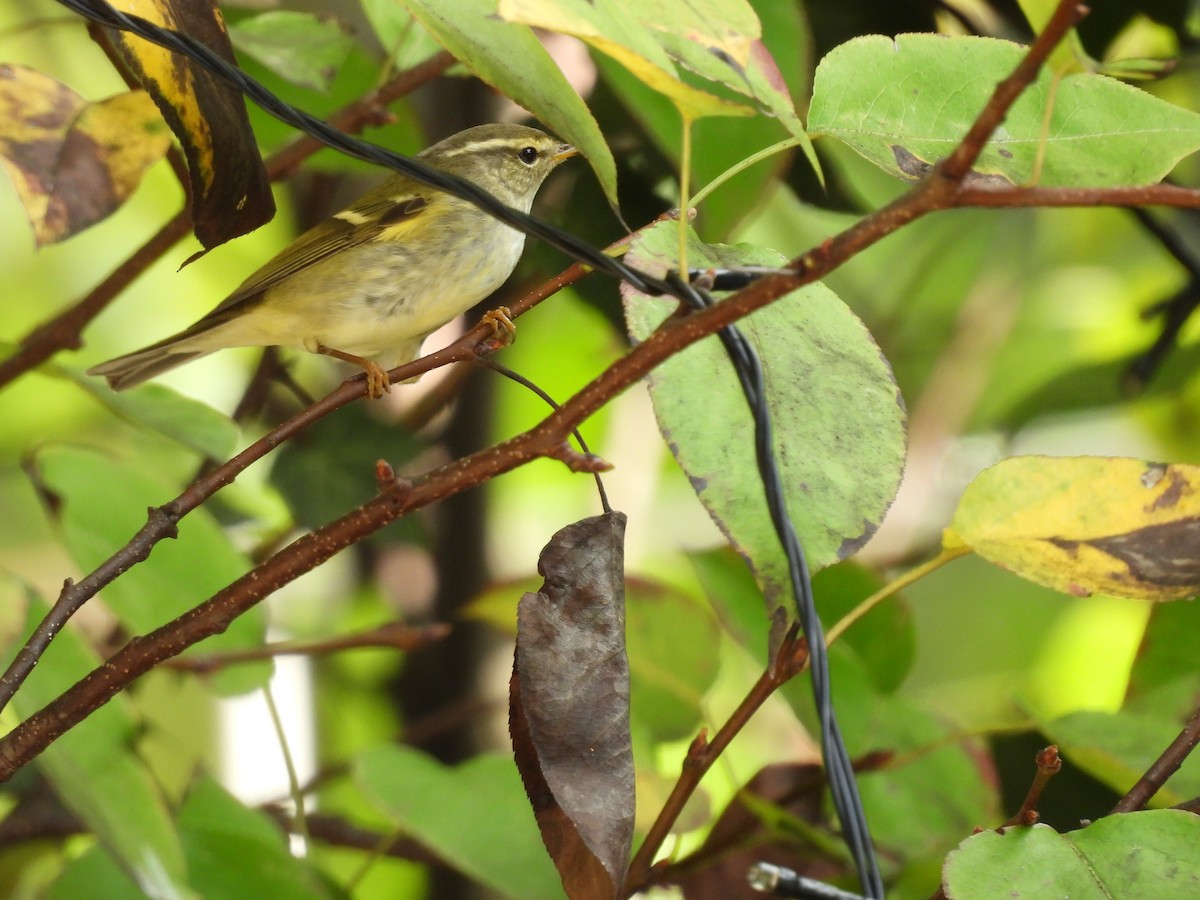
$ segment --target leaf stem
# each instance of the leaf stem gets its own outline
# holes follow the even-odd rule
[[[900,576],[863,601],[840,620],[828,631],[826,638],[826,646],[830,646],[852,626],[884,600],[951,561],[971,552],[969,548],[963,547],[943,548],[935,557]]]
[[[793,136],[771,145],[747,157],[724,171],[707,184],[691,198],[692,206],[698,206],[710,195],[732,178],[738,174],[759,162],[772,156],[802,144],[802,138]]]
[[[680,171],[679,206],[680,211],[678,237],[678,270],[684,278],[688,272],[687,257],[687,234],[691,199],[689,194],[692,160],[692,119],[680,106],[679,111],[681,117],[682,139]]]

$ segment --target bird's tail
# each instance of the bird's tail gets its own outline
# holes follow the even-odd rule
[[[172,339],[108,361],[89,368],[86,374],[104,377],[113,389],[119,391],[139,384],[163,372],[207,354],[209,350],[183,349]]]

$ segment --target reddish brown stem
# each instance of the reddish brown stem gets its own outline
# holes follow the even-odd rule
[[[703,730],[693,743],[684,762],[680,776],[632,861],[625,882],[622,896],[630,896],[647,887],[651,879],[651,864],[688,800],[692,796],[704,775],[761,706],[778,688],[807,667],[808,661],[807,647],[797,625],[793,625],[780,648],[775,660],[759,678],[726,722],[710,742]]]
[[[1183,762],[1200,741],[1200,707],[1191,716],[1181,732],[1124,797],[1114,807],[1111,813],[1120,813],[1131,812],[1142,809],[1173,773],[1181,766]]]
[[[440,623],[424,626],[417,626],[394,622],[369,630],[322,640],[277,642],[239,650],[201,656],[190,656],[169,661],[171,668],[203,674],[211,674],[230,666],[288,655],[320,656],[356,649],[389,649],[406,652],[421,649],[446,637],[450,632],[450,626]]]
[[[1062,761],[1056,745],[1050,745],[1038,753],[1035,760],[1037,766],[1034,778],[1026,797],[1019,810],[1005,822],[1002,828],[1014,826],[1030,826],[1036,824],[1039,819],[1037,808],[1042,793],[1049,780],[1061,771]]]
[[[1042,66],[1051,53],[1073,27],[1087,15],[1087,6],[1066,0],[1059,3],[1050,19],[1011,74],[996,86],[992,96],[963,139],[938,167],[941,176],[960,183],[970,170],[994,132],[1002,123],[1012,105],[1030,84],[1035,81]]]

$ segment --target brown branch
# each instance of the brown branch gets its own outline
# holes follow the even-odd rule
[[[59,351],[77,349],[82,345],[82,331],[107,305],[190,230],[190,216],[185,209],[172,218],[140,248],[83,298],[57,315],[37,326],[19,341],[17,352],[0,362],[0,388],[46,361]],[[332,115],[327,121],[344,131],[355,132],[379,119],[381,105],[397,99],[444,72],[455,60],[444,50],[397,76],[372,95],[355,101]],[[292,172],[301,162],[323,145],[306,135],[279,151],[265,162],[269,179],[277,180]]]
[[[1042,66],[1054,49],[1074,26],[1086,16],[1087,8],[1070,0],[1061,0],[1050,19],[1011,74],[997,85],[992,96],[972,125],[967,134],[946,159],[937,166],[941,176],[955,182],[962,182],[997,128],[1001,125],[1012,105],[1031,83],[1035,81]]]
[[[7,849],[29,842],[55,840],[60,841],[89,831],[87,824],[75,813],[67,809],[50,790],[40,790],[23,796],[17,807],[0,822],[0,847]],[[383,834],[354,824],[339,815],[314,813],[306,816],[306,826],[310,837],[328,845],[349,848],[430,865],[447,866],[440,857],[412,838]],[[293,824],[291,811],[279,805],[270,804],[260,807],[284,832],[290,831]]]
[[[399,835],[388,835],[358,826],[337,815],[317,813],[306,815],[305,820],[309,836],[328,845],[353,849],[398,859],[404,859],[428,865],[450,868],[447,863],[429,849],[412,838]],[[283,831],[288,832],[292,829],[292,811],[279,806],[266,806],[262,811],[270,816]]]
[[[793,623],[774,659],[710,742],[704,731],[693,741],[685,758],[680,776],[630,864],[621,896],[631,896],[647,887],[651,880],[651,863],[704,775],[759,708],[778,688],[807,667],[809,659],[806,641],[799,635],[799,626]]]
[[[1018,187],[999,189],[965,185],[956,193],[955,207],[1006,208],[1053,207],[1138,207],[1161,206],[1179,208],[1200,208],[1200,190],[1162,183],[1150,185],[1127,187]]]
[[[1179,767],[1200,741],[1200,707],[1191,716],[1181,732],[1131,789],[1112,809],[1113,814],[1131,812],[1142,809],[1167,780]]]

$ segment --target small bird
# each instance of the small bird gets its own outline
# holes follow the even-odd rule
[[[355,363],[366,371],[369,395],[376,398],[391,389],[387,369],[415,359],[426,336],[495,291],[511,274],[523,250],[525,235],[493,218],[469,202],[397,175],[302,235],[252,275],[212,311],[184,331],[145,348],[91,367],[87,374],[104,376],[115,391],[128,388],[184,363],[222,348],[250,346],[295,346]],[[541,131],[521,125],[495,124],[468,128],[424,150],[418,157],[432,167],[470,180],[510,206],[527,213],[545,177],[578,151]]]

